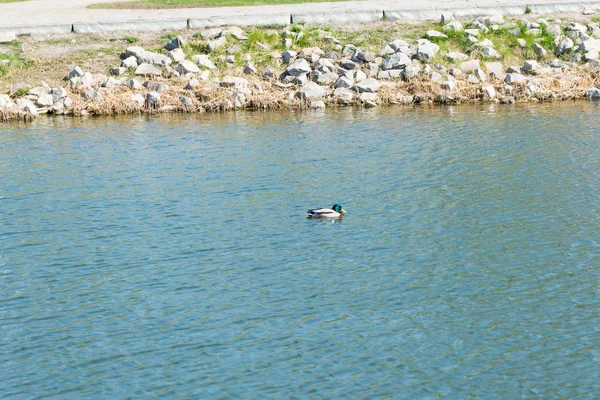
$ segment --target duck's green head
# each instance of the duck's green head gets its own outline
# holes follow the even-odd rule
[[[346,213],[346,212],[342,207],[342,206],[338,204],[334,204],[332,208],[335,212],[342,213]]]

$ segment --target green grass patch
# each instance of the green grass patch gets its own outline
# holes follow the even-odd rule
[[[66,44],[71,42],[71,39],[48,39],[44,40],[44,43],[50,45],[62,44]]]
[[[136,43],[140,41],[140,39],[136,37],[132,36],[125,36],[124,35],[123,40],[130,44]]]
[[[0,77],[4,77],[13,75],[17,71],[28,68],[33,65],[32,61],[24,58],[21,54],[12,52],[8,53],[0,53],[0,60],[9,60],[8,66],[3,63],[0,63]]]
[[[87,8],[100,9],[154,9],[177,8],[195,8],[245,6],[264,5],[291,4],[312,3],[333,2],[348,1],[346,0],[140,0],[134,1],[107,3],[97,3],[86,6]]]

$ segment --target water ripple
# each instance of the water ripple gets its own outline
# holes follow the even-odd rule
[[[600,388],[598,299],[600,142],[595,129],[598,103],[555,105],[429,107],[278,114],[246,113],[217,116],[36,121],[33,125],[9,125],[1,137],[0,160],[4,177],[0,191],[0,391],[5,398],[193,397],[198,398],[373,398],[488,397],[593,398]],[[349,212],[340,222],[305,220],[305,209],[340,201]]]

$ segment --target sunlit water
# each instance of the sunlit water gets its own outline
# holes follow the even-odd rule
[[[571,103],[554,105],[395,108],[298,113],[252,113],[209,116],[72,120],[43,118],[30,125],[0,125],[0,398],[150,398],[159,396],[201,398],[434,398],[597,397],[600,389],[600,116],[598,103]],[[337,202],[349,212],[341,221],[306,220],[305,210]]]

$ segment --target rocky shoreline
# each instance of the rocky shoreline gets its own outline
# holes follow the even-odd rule
[[[139,45],[122,46],[117,65],[94,65],[94,72],[75,65],[67,71],[63,81],[47,83],[42,75],[37,83],[18,80],[20,70],[10,72],[10,67],[25,70],[24,57],[10,47],[23,46],[13,39],[8,44],[10,57],[0,57],[0,70],[17,82],[4,82],[9,89],[7,94],[0,94],[0,120],[30,120],[40,115],[108,115],[134,113],[184,112],[220,112],[229,110],[318,109],[343,106],[377,107],[382,105],[433,102],[442,104],[485,101],[505,103],[600,98],[599,80],[600,64],[600,24],[593,19],[579,22],[531,16],[517,20],[508,20],[501,16],[486,16],[467,21],[458,21],[450,14],[443,14],[439,23],[424,23],[409,29],[401,26],[390,30],[391,23],[355,27],[353,34],[327,27],[298,25],[274,28],[253,28],[225,27],[165,36],[162,48],[151,51]],[[21,65],[14,66],[15,60],[21,60]]]

